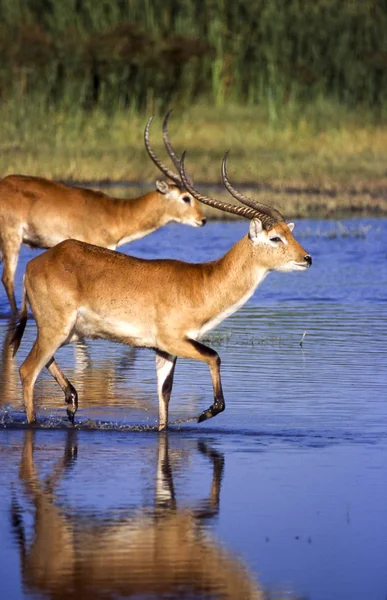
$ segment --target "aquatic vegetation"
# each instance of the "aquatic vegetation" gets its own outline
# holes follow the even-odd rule
[[[370,224],[358,223],[354,225],[350,224],[345,224],[339,221],[334,221],[331,226],[327,228],[325,227],[321,228],[320,226],[303,229],[300,233],[300,237],[305,238],[329,239],[346,238],[365,239],[371,231],[373,236],[379,236],[381,231],[380,227],[376,227]]]

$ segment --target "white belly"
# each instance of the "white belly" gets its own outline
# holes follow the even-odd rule
[[[117,247],[119,247],[127,243],[129,243],[146,236],[153,232],[157,228],[152,228],[150,229],[137,232],[136,232],[119,240],[116,246]]]
[[[86,307],[80,307],[78,311],[77,321],[75,327],[77,333],[85,337],[92,337],[106,338],[125,342],[135,346],[156,347],[156,334],[145,324],[135,323],[111,316],[104,316]]]

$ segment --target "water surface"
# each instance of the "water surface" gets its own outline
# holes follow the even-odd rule
[[[313,267],[305,273],[270,274],[246,306],[208,335],[205,341],[220,353],[227,411],[201,425],[191,420],[172,427],[167,437],[153,431],[158,419],[154,353],[97,340],[82,347],[62,347],[55,357],[80,394],[75,432],[66,423],[62,392],[48,373],[42,373],[34,389],[39,425],[34,431],[26,427],[18,371],[36,335],[35,324],[31,318],[15,361],[6,346],[9,311],[4,291],[0,290],[0,334],[4,343],[0,377],[0,448],[3,466],[0,472],[0,567],[4,597],[73,597],[82,589],[82,597],[185,598],[229,598],[298,597],[318,599],[385,599],[387,593],[386,562],[387,550],[386,421],[387,220],[368,219],[342,222],[298,221],[294,234],[313,256]],[[192,261],[211,260],[219,256],[247,231],[247,223],[211,223],[199,230],[171,225],[124,248],[125,252],[144,257],[167,256]],[[206,365],[178,359],[169,419],[190,419],[212,402],[211,380]],[[35,252],[23,247],[17,277],[17,297],[20,303],[22,273]]]

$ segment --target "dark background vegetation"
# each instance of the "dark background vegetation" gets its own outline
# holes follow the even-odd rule
[[[325,98],[352,108],[362,106],[381,119],[387,95],[387,1],[381,0],[166,0],[0,0],[0,100],[6,102],[13,98],[28,101],[38,98],[50,105],[61,107],[74,104],[86,110],[97,107],[107,111],[125,107],[143,112],[150,108],[162,111],[170,105],[184,107],[198,101],[204,101],[220,107],[227,101],[244,105],[264,104],[269,108],[292,101],[303,103]]]

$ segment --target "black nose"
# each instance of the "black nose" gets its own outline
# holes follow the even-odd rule
[[[204,226],[206,224],[207,220],[206,218],[203,218],[201,222],[201,225]]]
[[[305,255],[304,258],[305,262],[310,266],[312,265],[312,257],[309,255]]]

